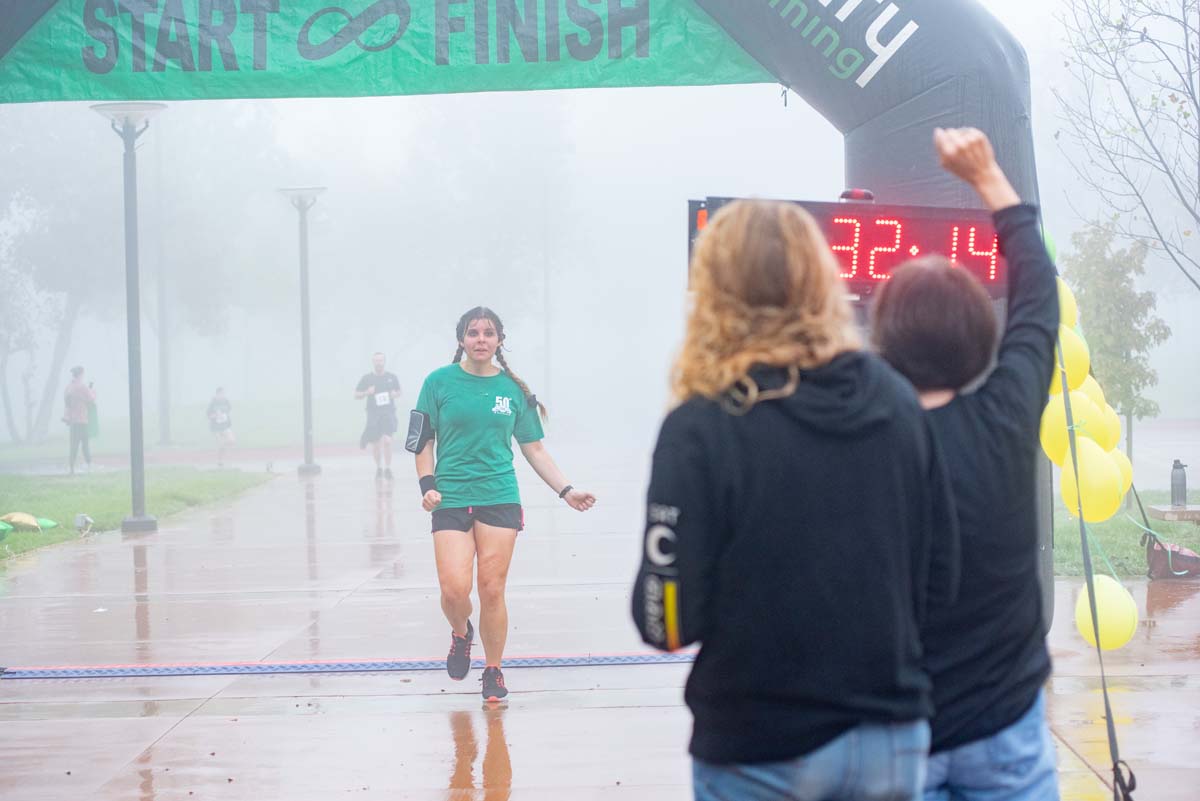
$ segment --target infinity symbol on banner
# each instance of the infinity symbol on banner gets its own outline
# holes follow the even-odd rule
[[[327,58],[354,43],[366,52],[381,52],[394,46],[405,34],[411,18],[411,12],[407,0],[378,0],[356,16],[342,8],[330,7],[320,10],[310,17],[300,31],[297,44],[300,55],[306,59],[315,61]],[[366,44],[361,37],[376,24],[388,16],[397,17],[397,30],[392,37],[381,45]],[[322,19],[331,14],[340,15],[347,23],[324,42],[314,43],[311,39],[312,28]]]

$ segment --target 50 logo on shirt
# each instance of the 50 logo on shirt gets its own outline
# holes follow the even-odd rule
[[[492,410],[492,414],[499,414],[511,416],[513,412],[511,408],[511,398],[502,396],[496,396],[495,405]]]

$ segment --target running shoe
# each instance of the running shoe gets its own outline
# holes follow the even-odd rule
[[[473,627],[469,619],[467,625],[467,631],[465,637],[460,637],[452,631],[452,641],[446,662],[447,671],[451,679],[458,681],[463,680],[470,671],[471,659],[470,655],[474,633]]]
[[[485,702],[493,703],[504,702],[508,693],[502,671],[498,666],[487,666],[481,678],[482,686],[482,695]]]

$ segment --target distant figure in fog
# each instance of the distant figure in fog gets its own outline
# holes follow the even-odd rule
[[[376,352],[372,357],[373,370],[362,377],[356,386],[355,399],[366,399],[366,425],[360,439],[360,447],[364,449],[369,442],[372,446],[376,467],[376,478],[392,479],[391,463],[392,459],[392,437],[397,430],[398,424],[394,401],[401,395],[401,388],[397,376],[385,370],[386,358],[382,352]]]
[[[231,404],[226,395],[223,387],[218,387],[207,409],[207,415],[211,431],[217,444],[217,459],[218,467],[224,467],[224,458],[227,451],[237,443],[232,427],[231,412]]]
[[[79,451],[82,447],[85,469],[90,470],[91,462],[89,421],[96,398],[92,382],[84,382],[84,369],[81,365],[71,368],[72,379],[64,393],[65,410],[63,420],[69,427],[70,440],[69,453],[69,474],[74,475]]]

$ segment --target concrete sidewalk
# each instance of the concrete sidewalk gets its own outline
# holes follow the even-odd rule
[[[690,799],[690,766],[685,752],[691,719],[681,700],[687,665],[506,669],[512,700],[506,711],[482,710],[476,672],[459,684],[439,672],[0,681],[0,799],[281,799],[656,799]],[[107,534],[30,554],[0,565],[0,665],[35,666],[443,658],[449,639],[439,608],[431,541],[407,460],[399,460],[395,483],[375,482],[365,459],[332,463],[311,483],[287,474],[227,505],[171,518],[157,534],[141,537]],[[524,483],[528,530],[521,535],[510,579],[508,656],[643,652],[627,615],[628,594],[639,547],[643,487],[614,471],[587,485],[602,502],[588,515],[574,513],[538,484]],[[1138,584],[1132,588],[1146,618],[1133,645],[1107,658],[1124,756],[1137,771],[1143,799],[1195,799],[1200,779],[1200,584]],[[1106,800],[1107,755],[1095,657],[1075,633],[1071,613],[1075,582],[1061,582],[1052,641],[1057,669],[1049,691],[1066,799]]]

